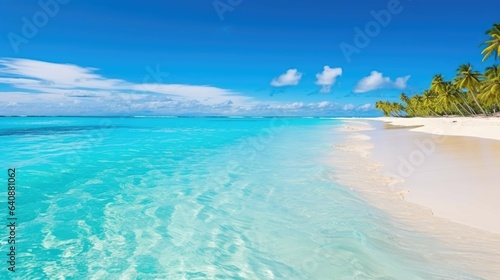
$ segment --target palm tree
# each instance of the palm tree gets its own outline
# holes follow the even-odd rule
[[[440,74],[438,74],[434,76],[432,80],[430,89],[438,94],[442,93],[445,89],[445,84],[444,77]]]
[[[492,65],[494,66],[487,67],[483,76],[486,78],[486,81],[496,78],[500,76],[500,65]]]
[[[423,92],[422,99],[422,103],[425,108],[430,111],[430,113],[434,115],[438,115],[433,109],[436,97],[435,93],[430,90],[426,90]]]
[[[453,104],[459,113],[463,115],[463,113],[459,110],[457,106],[458,100],[458,96],[454,90],[453,85],[449,82],[445,81],[443,76],[440,74],[438,74],[433,77],[431,84],[430,90],[437,93],[438,97],[436,101],[441,105],[444,111],[448,108]]]
[[[396,102],[390,103],[392,102],[382,101],[378,101],[375,103],[375,107],[383,112],[384,116],[395,116],[400,117],[403,115],[401,114],[404,110],[404,106]]]
[[[405,106],[407,114],[412,114],[410,115],[415,116],[417,115],[415,109],[414,107],[413,109],[413,105],[410,99],[405,93],[401,93],[400,98],[400,100],[406,104],[406,106]]]
[[[391,104],[388,102],[381,101],[377,101],[375,105],[375,107],[383,112],[384,116],[391,116],[393,110]]]
[[[468,93],[473,99],[476,104],[486,116],[486,113],[477,100],[475,95],[481,84],[480,80],[481,74],[478,72],[473,70],[473,67],[469,64],[461,64],[457,70],[457,75],[455,81],[455,83],[459,89],[466,89]],[[472,108],[469,109],[473,111]]]
[[[459,101],[459,97],[457,88],[451,83],[449,82],[445,82],[443,91],[441,91],[438,95],[437,101],[445,108],[450,108],[452,104],[453,105],[457,112],[464,116],[463,112],[461,111],[457,105],[457,104],[461,103]]]
[[[494,114],[498,108],[500,104],[500,65],[495,65],[490,67],[486,68],[484,76],[485,76],[485,80],[481,89],[482,93],[479,96],[480,100],[484,102],[487,106],[491,106]]]
[[[496,79],[496,81],[493,81],[487,84],[483,87],[483,92],[480,97],[483,102],[489,106],[491,106],[494,114],[498,109],[498,107],[500,103],[500,79]]]
[[[500,57],[500,23],[495,23],[492,28],[487,31],[486,30],[486,34],[490,36],[489,40],[488,40],[482,44],[486,45],[486,46],[480,54],[484,54],[483,61],[483,62],[489,57],[494,54],[495,59],[499,57]]]
[[[404,112],[404,108],[405,109],[403,105],[399,103],[395,102],[394,102],[390,104],[391,111],[393,112],[395,116],[402,117],[402,112]]]
[[[375,104],[375,108],[381,111],[382,111],[382,112],[384,116],[388,116],[388,114],[386,110],[385,109],[384,102],[382,101],[377,101]]]
[[[410,98],[409,98],[407,107],[411,108],[411,116],[413,116],[418,117],[418,116],[422,115],[421,105],[422,105],[421,99],[419,95],[414,95]],[[409,112],[408,113],[409,115]]]

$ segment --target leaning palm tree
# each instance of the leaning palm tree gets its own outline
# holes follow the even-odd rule
[[[431,113],[430,115],[438,115],[438,113],[434,110],[433,106],[434,107],[436,97],[435,93],[429,90],[425,90],[423,93],[422,98],[422,103],[423,107]]]
[[[486,68],[484,76],[485,76],[485,80],[481,89],[481,93],[479,96],[480,100],[488,106],[492,108],[494,114],[500,105],[500,65],[495,65],[490,67]]]
[[[469,64],[461,64],[457,70],[457,75],[455,80],[455,84],[459,89],[463,89],[467,90],[468,95],[471,96],[476,104],[482,112],[482,113],[486,115],[486,113],[479,103],[475,96],[481,84],[480,77],[481,79],[481,75],[478,71],[474,71],[472,66]],[[473,113],[474,113],[471,107],[466,104]]]
[[[432,80],[430,89],[438,94],[442,93],[445,89],[446,82],[444,81],[444,77],[440,74],[438,74],[434,76]]]
[[[402,111],[403,113],[405,109],[403,105],[397,102],[394,102],[390,104],[391,112],[392,110],[393,115],[399,117],[403,117]]]
[[[455,110],[460,114],[463,116],[465,116],[464,114],[459,108],[457,104],[460,104],[460,99],[459,95],[458,90],[454,85],[449,82],[445,82],[443,92],[442,90],[439,94],[438,92],[437,102],[446,108],[450,108],[453,104]]]
[[[486,45],[486,46],[480,54],[484,54],[483,61],[483,62],[487,59],[492,55],[496,58],[500,57],[500,23],[496,23],[494,24],[493,24],[492,28],[487,31],[486,30],[486,34],[490,36],[489,40],[488,40],[482,44]]]
[[[494,114],[497,111],[500,103],[500,79],[496,79],[498,80],[485,84],[485,85],[482,90],[484,90],[483,91],[480,96],[481,101],[483,101],[486,105],[491,107]]]
[[[375,106],[378,110],[382,111],[383,115],[386,116],[390,116],[391,114],[391,107],[389,103],[387,102],[381,101],[377,101],[375,105]]]
[[[412,116],[416,116],[417,114],[413,104],[412,103],[409,97],[403,92],[400,96],[400,100],[406,104],[405,108],[408,115]]]
[[[454,89],[455,87],[449,82],[445,81],[443,76],[440,74],[438,74],[433,77],[431,84],[430,90],[436,93],[439,96],[436,100],[442,108],[445,113],[451,106],[449,105],[454,105],[458,112],[463,115],[463,113],[458,109],[457,104],[459,104],[458,97]]]
[[[414,116],[422,116],[429,115],[428,112],[427,107],[426,109],[423,103],[423,97],[417,94],[415,95],[413,95],[410,99],[410,103],[414,112]]]

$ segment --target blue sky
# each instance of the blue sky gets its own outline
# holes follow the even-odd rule
[[[0,114],[41,115],[138,115],[142,114],[165,115],[355,115],[376,115],[372,105],[379,99],[395,99],[403,91],[413,94],[426,88],[434,74],[440,73],[451,79],[458,65],[471,62],[479,71],[492,64],[493,60],[481,63],[480,44],[486,40],[485,30],[499,20],[500,2],[491,0],[481,0],[470,2],[414,0],[352,1],[280,1],[243,0],[123,1],[42,0],[38,1],[0,1]]]

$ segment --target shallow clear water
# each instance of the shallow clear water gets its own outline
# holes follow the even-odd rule
[[[0,278],[37,279],[221,279],[435,279],[479,279],[451,266],[428,262],[420,253],[404,245],[406,239],[429,244],[436,241],[394,224],[388,215],[370,206],[355,193],[335,183],[331,178],[336,172],[328,162],[340,120],[324,119],[150,118],[0,118],[0,157],[2,169],[17,167],[17,253],[16,274],[2,268]],[[6,193],[2,192],[0,203],[6,206]],[[6,238],[2,238],[2,248],[6,251]]]

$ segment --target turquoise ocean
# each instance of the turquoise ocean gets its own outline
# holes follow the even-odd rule
[[[432,238],[419,235],[391,221],[391,216],[371,206],[355,192],[338,184],[332,179],[336,171],[329,162],[342,120],[322,118],[192,118],[170,117],[101,118],[28,117],[24,118],[0,118],[0,157],[3,185],[0,198],[0,218],[7,225],[7,168],[16,168],[16,272],[8,271],[7,227],[1,234],[1,279],[479,279],[447,263],[430,263],[417,251],[401,245],[401,240],[432,244]]]

